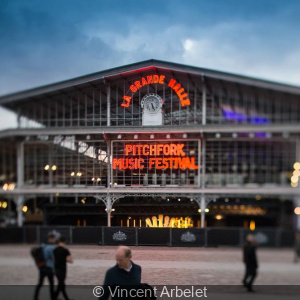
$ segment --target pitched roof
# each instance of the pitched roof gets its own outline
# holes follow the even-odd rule
[[[94,81],[104,81],[111,78],[128,74],[137,71],[145,70],[153,68],[165,69],[183,73],[218,79],[232,82],[242,84],[290,93],[300,95],[300,87],[251,77],[213,70],[175,63],[151,59],[144,61],[135,63],[106,70],[55,83],[27,90],[6,95],[0,97],[0,105],[27,98],[41,95],[83,84],[87,84]]]

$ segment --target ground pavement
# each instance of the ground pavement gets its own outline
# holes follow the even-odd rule
[[[241,285],[241,280],[244,273],[241,248],[200,248],[156,247],[132,247],[133,261],[142,266],[142,281],[158,287],[158,291],[162,291],[164,285],[190,286],[194,285],[200,288],[207,287],[208,299],[240,299],[241,294],[244,299],[262,297],[266,299],[287,299],[297,299],[300,295],[292,289],[300,286],[300,263],[293,263],[293,249],[281,249],[259,248],[257,252],[259,264],[259,269],[254,288],[257,292],[249,295]],[[87,291],[91,299],[96,299],[92,294],[92,287],[103,283],[106,270],[115,264],[115,253],[116,247],[110,246],[73,246],[68,246],[74,259],[74,264],[68,266],[68,276],[67,281],[69,293],[77,300],[81,299],[88,300]],[[12,295],[9,299],[18,300],[13,295],[14,285],[23,285],[31,291],[37,280],[37,271],[32,259],[29,254],[32,245],[0,245],[0,288],[7,296]],[[49,291],[43,288],[45,295],[43,299],[47,299]],[[198,299],[190,295],[188,299]],[[170,294],[163,294],[169,298]],[[176,299],[173,293],[171,298]]]

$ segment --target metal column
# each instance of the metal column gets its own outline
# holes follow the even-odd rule
[[[107,126],[110,126],[111,124],[111,106],[110,108],[111,104],[111,89],[109,84],[107,84]]]
[[[17,145],[17,189],[19,189],[23,187],[24,183],[24,142],[19,142]],[[20,194],[14,199],[17,209],[17,223],[18,227],[22,227],[23,223],[23,211],[24,199],[24,195]]]
[[[110,227],[111,227],[111,217],[112,205],[111,196],[109,193],[107,196],[106,208],[107,216],[107,226]]]
[[[203,86],[202,95],[202,125],[206,125],[206,87],[203,75],[202,77]]]
[[[24,195],[18,195],[14,201],[16,205],[17,215],[17,223],[18,227],[22,227],[23,225],[23,211],[24,199]]]
[[[200,209],[201,207],[201,228],[204,228],[205,226],[205,210],[206,208],[205,197],[203,194],[201,197]]]

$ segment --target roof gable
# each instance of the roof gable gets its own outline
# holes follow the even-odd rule
[[[290,93],[300,95],[300,87],[280,83],[239,75],[186,65],[175,63],[151,59],[144,61],[135,63],[106,70],[55,83],[27,90],[7,95],[0,97],[0,105],[4,105],[7,103],[41,95],[78,86],[95,82],[106,82],[114,78],[123,77],[130,74],[158,68],[181,73],[216,79],[242,84]]]

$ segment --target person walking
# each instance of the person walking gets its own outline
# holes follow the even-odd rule
[[[126,246],[119,246],[116,252],[116,265],[108,270],[106,273],[104,283],[104,294],[98,299],[109,299],[109,295],[114,299],[126,299],[126,297],[120,295],[116,289],[117,288],[121,288],[123,291],[126,290],[126,286],[130,286],[131,288],[136,287],[141,285],[141,266],[137,265],[138,264],[133,263],[131,249]],[[116,292],[112,295],[111,291]]]
[[[258,264],[256,254],[256,247],[257,243],[253,235],[252,234],[248,234],[246,238],[246,241],[243,247],[243,258],[245,265],[245,275],[242,281],[242,282],[249,292],[252,292],[252,285],[256,276],[257,276],[257,272]]]
[[[54,297],[54,276],[53,272],[54,264],[53,245],[55,242],[55,237],[53,234],[49,234],[48,237],[47,244],[42,244],[43,255],[45,262],[45,264],[39,267],[39,276],[38,283],[36,286],[34,294],[34,300],[38,300],[39,296],[39,291],[43,284],[44,278],[47,277],[49,282],[50,296],[51,300],[55,300]]]
[[[69,300],[69,298],[66,292],[66,288],[65,281],[67,274],[67,263],[73,263],[73,259],[70,252],[65,246],[66,242],[66,238],[64,236],[60,236],[59,240],[58,241],[58,246],[54,249],[55,269],[55,274],[58,280],[58,284],[57,289],[55,293],[55,298],[56,300],[60,292],[62,292],[63,296],[64,296],[65,300]]]

